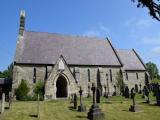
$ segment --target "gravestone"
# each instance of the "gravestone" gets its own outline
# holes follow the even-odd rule
[[[135,97],[136,93],[133,87],[131,90],[131,99],[133,100],[133,104],[130,106],[129,111],[134,112],[138,111],[138,109],[135,103]]]
[[[70,104],[73,103],[74,103],[74,94],[71,94],[71,97]]]
[[[146,98],[146,103],[150,103],[149,96],[149,90],[147,86],[144,86],[144,95]]]
[[[0,105],[1,109],[0,107],[1,111],[0,109],[1,115],[4,111],[5,105],[5,93],[2,94],[1,107]]]
[[[96,102],[99,103],[100,103],[100,98],[101,96],[100,89],[97,89],[96,92]]]
[[[142,85],[141,84],[139,85],[140,91],[139,89],[139,94],[142,94],[142,90],[141,89]]]
[[[93,97],[93,103],[88,113],[88,114],[87,118],[91,120],[98,120],[103,118],[104,117],[104,113],[102,113],[100,108],[99,107],[97,103],[96,105],[96,88],[94,83],[92,83],[92,87]]]
[[[145,94],[144,96],[145,92],[144,94],[144,88],[143,86],[142,94],[142,98],[145,98]]]
[[[104,97],[108,98],[107,91],[106,93],[106,88],[107,88],[105,84],[104,88],[105,90]]]
[[[9,102],[8,100],[9,105],[9,109],[11,109],[12,103],[12,94],[13,93],[9,92]]]
[[[114,87],[114,91],[112,96],[116,96],[117,94],[117,89],[115,84]]]
[[[138,93],[138,86],[139,85],[135,84],[135,92]]]
[[[74,97],[74,109],[77,109],[77,96],[75,92]]]
[[[90,93],[90,85],[88,85],[88,94],[87,98],[89,98],[91,96]]]
[[[129,98],[129,89],[127,85],[125,88],[124,94],[125,98]]]
[[[83,105],[82,100],[82,95],[83,91],[81,85],[80,87],[80,91],[79,89],[80,97],[80,105],[78,106],[78,110],[79,112],[83,112],[86,111],[86,107]]]

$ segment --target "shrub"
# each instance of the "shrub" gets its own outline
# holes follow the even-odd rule
[[[18,100],[23,100],[21,101],[27,100],[28,95],[27,97],[29,90],[29,86],[28,88],[26,80],[22,79],[21,82],[21,83],[18,88],[17,88],[15,92],[16,96],[17,101]]]
[[[43,83],[40,81],[38,81],[35,86],[34,91],[35,95],[32,97],[37,98],[37,97],[39,93],[40,100],[43,100],[44,96],[44,83]]]
[[[120,71],[118,72],[117,73],[116,78],[117,82],[116,80],[116,85],[119,89],[120,94],[123,95],[124,93],[124,89],[125,85],[123,80],[123,76],[121,71]]]

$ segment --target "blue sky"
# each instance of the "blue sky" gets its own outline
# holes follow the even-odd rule
[[[136,8],[136,4],[132,3],[131,0],[69,0],[1,0],[0,3],[0,71],[6,69],[9,64],[13,61],[18,33],[19,25],[19,16],[20,10],[26,10],[26,30],[57,33],[66,34],[76,35],[91,36],[91,37],[95,36],[100,38],[104,38],[108,37],[112,42],[113,45],[117,48],[130,49],[134,48],[140,55],[144,62],[152,61],[157,64],[160,69],[160,23],[150,17],[146,9]]]

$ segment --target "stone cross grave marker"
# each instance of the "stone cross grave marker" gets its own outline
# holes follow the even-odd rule
[[[149,90],[147,86],[144,86],[144,94],[146,98],[146,103],[150,103],[149,96]]]
[[[91,96],[90,93],[90,85],[88,85],[88,94],[87,98],[89,98]]]
[[[100,89],[97,89],[96,92],[96,102],[99,103],[100,103],[100,98],[101,96]]]
[[[132,88],[131,91],[131,97],[133,101],[133,104],[130,106],[129,111],[134,112],[140,111],[139,110],[139,109],[136,105],[135,101],[135,97],[136,93],[134,88]]]
[[[104,113],[102,113],[100,108],[99,107],[97,103],[96,105],[96,89],[97,89],[94,83],[92,83],[92,88],[91,89],[93,93],[93,103],[88,113],[88,114],[87,118],[91,120],[98,120],[103,118],[104,117]]]
[[[74,97],[73,100],[74,98],[73,104],[74,102],[74,109],[77,109],[77,97],[76,92],[73,97]]]
[[[80,97],[80,106],[78,106],[78,110],[79,112],[83,112],[86,111],[86,108],[83,104],[82,99],[82,95],[83,91],[81,85],[80,87],[80,91],[79,89]]]

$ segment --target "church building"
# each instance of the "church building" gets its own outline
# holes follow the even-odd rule
[[[39,81],[43,82],[45,86],[44,95],[45,100],[55,99],[60,98],[67,98],[76,92],[78,95],[79,87],[81,86],[83,90],[83,97],[87,96],[91,90],[91,86],[93,82],[96,84],[101,95],[104,95],[106,88],[108,94],[112,95],[115,90],[117,80],[116,80],[118,71],[122,74],[125,85],[129,87],[129,89],[136,86],[139,88],[140,85],[144,86],[149,79],[146,69],[145,65],[140,57],[137,52],[133,49],[129,50],[121,49],[115,49],[110,40],[106,39],[102,40],[97,38],[80,36],[74,36],[58,34],[53,33],[29,31],[25,29],[25,12],[21,10],[20,19],[20,25],[17,46],[14,59],[13,80],[12,87],[13,91],[18,87],[22,79],[26,80],[28,85],[30,88],[30,94],[32,94],[33,89],[36,83]]]

